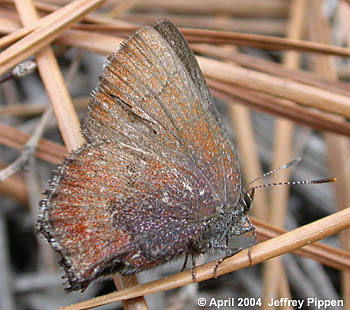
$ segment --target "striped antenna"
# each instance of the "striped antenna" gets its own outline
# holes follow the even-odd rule
[[[289,168],[297,164],[302,160],[300,159],[302,158],[298,157],[293,160],[285,164],[278,168],[272,170],[264,174],[249,182],[245,187],[247,188],[252,184],[261,179],[279,171]],[[267,186],[263,186],[261,187],[265,187]],[[260,187],[256,187],[254,188],[258,188]],[[281,185],[283,184],[278,184]]]
[[[313,180],[295,181],[284,182],[272,183],[264,184],[251,187],[248,190],[247,188],[247,192],[250,192],[255,190],[256,189],[261,188],[265,188],[273,186],[290,185],[309,184],[319,184],[332,182],[336,182],[336,178],[327,178],[323,179]]]
[[[272,170],[255,179],[248,183],[245,187],[247,192],[254,192],[255,190],[256,189],[261,188],[265,188],[273,186],[289,185],[310,184],[319,184],[332,182],[336,182],[336,178],[329,178],[314,180],[293,181],[283,182],[271,183],[253,186],[251,187],[249,186],[261,179],[279,171],[289,168],[295,165],[301,161],[301,157],[298,157],[293,160],[285,164],[278,168]]]

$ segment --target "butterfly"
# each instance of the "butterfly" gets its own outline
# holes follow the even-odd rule
[[[169,20],[163,20],[152,27],[146,27],[138,31],[126,41],[107,60],[82,123],[82,131],[87,143],[71,153],[57,169],[45,192],[46,198],[41,201],[37,229],[60,255],[60,265],[64,268],[68,291],[83,290],[95,279],[117,272],[127,275],[150,269],[185,255],[195,257],[212,249],[231,251],[228,240],[233,237],[251,231],[254,227],[246,215],[253,200],[242,187],[240,170],[235,148],[224,126],[194,55],[182,35]]]

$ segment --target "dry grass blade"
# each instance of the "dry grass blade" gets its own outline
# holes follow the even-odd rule
[[[17,15],[15,14],[10,13],[7,9],[0,7],[0,34],[7,34],[17,30],[19,27],[20,29],[20,24],[18,20],[17,19]],[[2,39],[3,38],[0,38],[0,42]]]
[[[186,36],[189,35],[196,38],[197,42],[201,42],[203,38],[212,38],[212,43],[227,43],[261,48],[266,49],[288,50],[290,49],[298,51],[319,53],[350,57],[350,52],[348,49],[329,45],[306,41],[267,36],[248,34],[232,33],[218,32],[209,30],[182,29],[182,33]],[[189,40],[190,42],[194,42],[194,40]]]
[[[232,61],[248,68],[278,76],[291,79],[305,84],[321,88],[347,96],[350,96],[350,87],[345,83],[330,81],[321,78],[320,76],[307,71],[287,68],[278,63],[266,60],[236,52],[229,51],[222,47],[205,44],[192,44],[191,46],[195,52],[208,56],[214,57],[219,59]]]
[[[186,40],[191,43],[233,44],[271,50],[292,50],[325,54],[350,57],[350,51],[345,48],[324,44],[306,41],[281,38],[271,36],[267,36],[247,34],[209,30],[183,28],[179,28],[184,35]],[[78,25],[74,28],[85,30],[104,32],[113,32],[113,34],[119,35],[125,37],[132,32],[136,31],[138,27],[107,25]]]
[[[234,99],[242,104],[250,106],[255,109],[289,119],[306,126],[325,131],[328,131],[348,136],[350,136],[350,124],[336,116],[330,114],[300,106],[291,101],[279,98],[266,94],[241,87],[216,81],[211,79],[207,79],[208,84],[212,89],[214,95],[225,100],[230,100]]]
[[[76,148],[84,142],[84,140],[80,132],[79,121],[75,112],[72,102],[55,57],[50,46],[46,46],[39,51],[35,56],[35,57],[39,72],[52,104],[62,136],[66,146],[70,151]],[[33,5],[30,0],[22,1],[16,0],[16,6],[21,18],[22,23],[26,26],[30,25],[38,19],[37,13]],[[84,4],[79,1],[76,1],[75,4]],[[87,13],[86,8],[79,13],[83,12]]]
[[[64,18],[69,11],[73,10],[75,6],[74,2],[65,6],[61,8],[57,6],[48,4],[48,3],[35,2],[36,4],[36,8],[41,10],[47,13],[52,13],[52,14],[45,16],[39,20],[35,23],[27,27],[19,28],[18,23],[9,16],[2,16],[0,20],[2,28],[0,28],[0,31],[4,33],[10,33],[7,36],[0,38],[0,48],[4,47],[15,42],[20,39],[47,23],[50,23],[51,20],[57,20],[59,15]],[[104,17],[99,14],[90,13],[89,15],[85,15],[82,19],[82,21],[86,22],[104,24],[108,23],[117,26],[132,27],[133,25],[129,23],[108,18]],[[10,4],[13,4],[13,1],[10,0],[6,1]]]
[[[180,27],[182,26],[194,28],[208,28],[209,24],[211,29],[226,31],[231,31],[247,33],[254,33],[264,35],[271,35],[280,36],[284,34],[286,26],[285,20],[280,19],[268,20],[265,18],[256,17],[247,19],[243,18],[235,18],[231,16],[223,15],[213,17],[211,16],[189,16],[185,14],[181,15],[177,14],[166,14],[166,18],[172,21],[172,22]],[[159,19],[163,17],[163,14],[141,13],[129,13],[122,18],[126,21],[144,25],[156,23]]]
[[[336,269],[345,271],[349,269],[349,263],[350,253],[344,250],[328,246],[320,242],[316,242],[316,243],[308,245],[292,252],[296,254],[313,259],[314,260],[325,265]],[[256,226],[259,242],[271,239],[286,233],[286,231],[282,229],[265,223],[252,217],[252,221]]]
[[[346,228],[350,227],[350,208],[349,208],[332,215],[277,237],[261,243],[253,247],[251,253],[252,262],[250,262],[247,249],[223,261],[219,266],[217,270],[217,275],[220,276],[227,273],[259,263],[266,260],[292,251],[316,241],[339,232]],[[183,286],[192,282],[192,276],[191,269],[168,277],[117,292],[102,296],[66,307],[60,308],[62,310],[70,310],[87,309],[108,304],[122,300],[155,293]],[[200,282],[214,277],[213,270],[217,261],[195,268],[196,280]],[[349,259],[347,268],[350,269],[350,261]]]
[[[186,12],[187,13],[217,14],[221,13],[240,16],[262,16],[266,17],[271,16],[285,16],[288,11],[288,4],[286,1],[274,0],[265,1],[255,0],[235,0],[233,6],[231,2],[221,1],[201,0],[203,1],[189,0],[166,1],[158,0],[149,0],[146,2],[140,2],[135,8],[142,11],[165,10],[169,12],[180,13]],[[252,8],[254,8],[254,12],[252,12]]]
[[[4,169],[0,171],[0,182],[4,181],[7,178],[18,171],[22,170],[25,168],[29,161],[36,151],[39,140],[43,133],[46,125],[52,113],[51,107],[48,107],[44,114],[43,114],[39,123],[33,134],[26,143],[25,146],[20,155],[14,162]]]
[[[63,160],[68,154],[66,148],[58,144],[45,139],[40,139],[39,142],[36,153],[36,156],[41,159],[49,162],[55,164],[57,164]],[[24,133],[19,130],[1,123],[0,124],[0,143],[7,146],[20,150],[22,149],[29,137],[29,135]]]
[[[34,116],[40,114],[44,112],[47,106],[46,104],[42,103],[33,104],[31,103],[27,103],[23,102],[25,103],[17,104],[16,103],[6,106],[1,106],[0,109],[0,116]],[[73,104],[76,109],[82,109],[87,108],[90,97],[85,96],[73,99]]]
[[[82,20],[85,22],[90,23],[102,23],[100,24],[107,23],[114,24],[118,26],[132,26],[131,24],[120,20],[116,20],[112,18],[109,18],[104,15],[102,15],[98,13],[93,12],[88,15],[84,16]],[[34,1],[36,9],[44,13],[51,13],[56,11],[60,9],[62,7],[61,6],[46,2],[38,1]],[[10,4],[13,4],[13,0],[2,0],[2,2]]]
[[[46,45],[50,43],[54,40],[68,28],[72,24],[78,21],[86,14],[101,4],[105,0],[77,0],[69,4],[70,8],[64,16],[57,14],[54,19],[49,19],[49,22],[46,22],[30,34],[7,49],[0,54],[0,74],[7,71],[21,61],[32,55]]]
[[[123,39],[107,35],[94,32],[78,30],[71,29],[65,32],[63,37],[62,35],[58,40],[58,43],[63,45],[70,46],[79,46],[79,48],[85,49],[102,55],[106,55],[111,53],[119,47],[123,40]],[[98,42],[98,44],[95,43]]]
[[[76,6],[76,2],[72,2],[72,3],[56,11],[55,12],[40,19],[36,22],[27,27],[24,27],[19,29],[0,39],[0,48],[2,48],[22,38],[40,27],[45,27],[45,25],[55,22],[59,19],[64,18],[69,11],[74,10]]]
[[[216,80],[244,87],[272,95],[278,97],[290,100],[305,106],[317,108],[324,111],[334,113],[346,117],[350,117],[350,98],[342,95],[337,94],[321,89],[289,80],[271,76],[263,73],[250,70],[230,64],[226,64],[218,61],[202,57],[197,57],[201,68],[205,76]]]

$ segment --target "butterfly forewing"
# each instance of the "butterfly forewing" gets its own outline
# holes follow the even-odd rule
[[[241,183],[239,169],[234,149],[220,121],[203,77],[192,52],[188,53],[185,49],[189,49],[183,37],[172,24],[164,20],[153,28],[147,27],[139,31],[125,43],[119,51],[111,56],[102,76],[95,100],[95,109],[92,109],[84,124],[87,138],[104,139],[107,134],[110,139],[125,138],[126,142],[144,149],[154,149],[158,156],[172,157],[175,161],[184,157],[191,163],[193,171],[198,169],[205,181],[211,186],[213,191],[223,202],[232,206],[238,201]],[[104,114],[115,114],[114,120],[106,125]],[[103,97],[113,98],[107,106]],[[119,112],[120,108],[126,110],[124,118]],[[112,130],[104,129],[110,124]],[[117,113],[109,112],[118,109]],[[172,39],[166,38],[168,34]]]

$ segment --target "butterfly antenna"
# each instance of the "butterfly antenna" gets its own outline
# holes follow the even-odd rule
[[[278,168],[272,170],[266,173],[261,176],[260,176],[255,179],[254,179],[248,183],[245,187],[247,188],[254,183],[259,180],[272,174],[277,172],[291,167],[297,164],[302,160],[300,159],[302,158],[298,157],[293,160],[285,164]],[[263,186],[261,187],[265,187],[267,186]],[[258,188],[260,187],[256,187],[254,188]],[[248,188],[247,191],[249,191]],[[280,185],[282,185],[281,183]]]
[[[290,185],[310,184],[319,184],[332,182],[336,182],[336,178],[324,178],[326,179],[311,180],[295,181],[283,182],[271,183],[259,185],[254,186],[248,189],[247,188],[247,192],[255,191],[255,189],[261,188],[265,188],[273,186]]]

